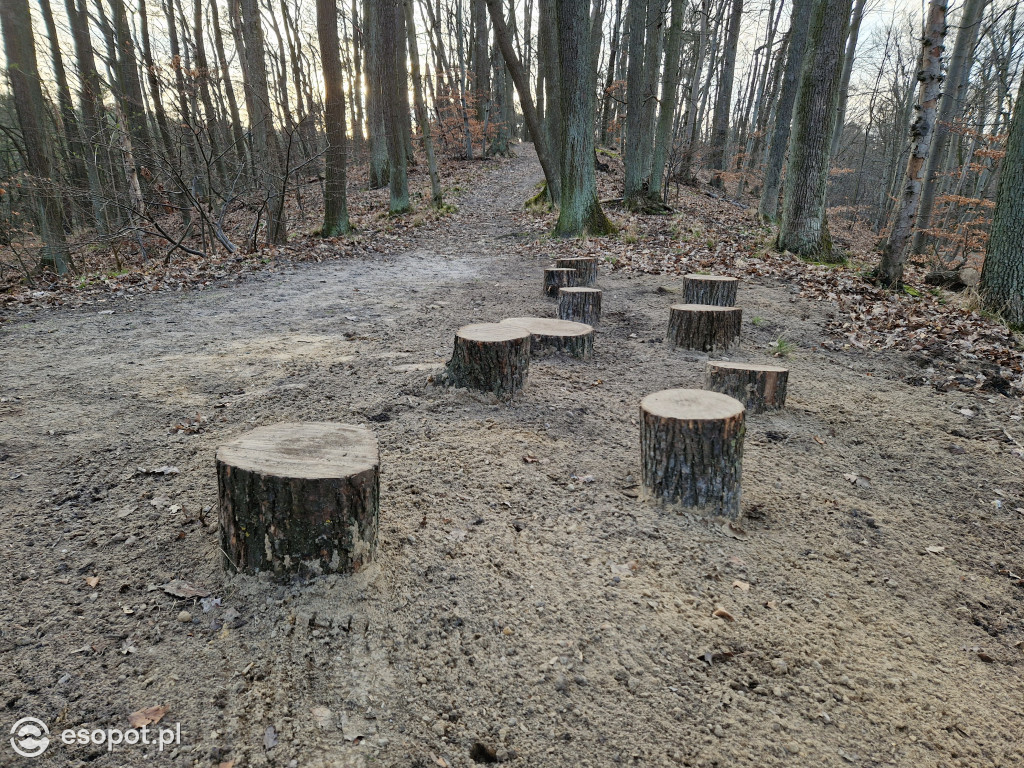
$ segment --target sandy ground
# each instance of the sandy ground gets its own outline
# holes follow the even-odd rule
[[[796,297],[796,287],[764,279],[741,286],[745,341],[733,359],[766,361],[770,342],[783,333],[793,342],[788,409],[748,419],[744,476],[745,535],[735,539],[711,522],[649,506],[637,498],[639,398],[660,388],[700,385],[704,357],[670,350],[662,342],[675,278],[601,272],[605,311],[593,361],[535,360],[526,391],[507,407],[427,383],[461,324],[555,311],[540,295],[543,239],[521,258],[522,204],[540,175],[532,157],[497,166],[460,204],[460,212],[406,253],[370,260],[299,265],[198,291],[15,315],[0,335],[0,726],[37,716],[56,734],[67,728],[128,728],[130,712],[166,706],[159,728],[180,723],[181,742],[165,749],[52,744],[42,759],[24,760],[0,743],[0,765],[109,766],[468,766],[498,760],[521,766],[1024,766],[1024,576],[1022,463],[1011,440],[1024,441],[1020,402],[909,386],[915,365],[898,354],[824,351],[824,307]],[[356,576],[285,585],[222,573],[217,541],[214,449],[253,426],[287,420],[331,420],[372,426],[382,449],[381,543],[376,564]],[[161,587],[179,578],[218,600],[177,599]]]

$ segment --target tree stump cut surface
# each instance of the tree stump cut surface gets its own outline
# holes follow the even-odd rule
[[[711,275],[689,274],[684,276],[684,302],[690,304],[699,304],[729,307],[735,306],[739,279],[732,277]]]
[[[493,393],[500,400],[507,400],[524,387],[528,373],[530,354],[530,331],[517,326],[499,323],[483,323],[464,326],[456,332],[453,356],[447,366],[447,383],[453,386]]]
[[[589,257],[574,257],[566,258],[556,259],[555,267],[573,269],[576,273],[576,280],[575,285],[581,287],[591,287],[596,285],[597,279],[597,262],[595,258]]]
[[[543,294],[548,297],[553,298],[558,298],[560,288],[576,286],[577,274],[575,269],[565,268],[545,268],[544,273],[544,281]]]
[[[531,334],[530,347],[531,355],[535,357],[555,352],[562,352],[581,359],[591,359],[593,351],[594,330],[592,326],[583,323],[536,317],[517,317],[502,320],[500,324],[507,324],[527,330]]]
[[[558,315],[560,319],[595,325],[600,323],[601,313],[602,292],[600,289],[583,287],[567,287],[560,290],[558,296],[559,300]]]
[[[671,306],[667,338],[675,346],[707,352],[728,348],[737,341],[740,335],[742,312],[740,308],[697,304],[677,304]]]
[[[787,392],[788,372],[786,368],[776,366],[722,361],[708,361],[705,376],[705,387],[710,390],[728,395],[742,402],[750,413],[759,413],[784,407]]]
[[[737,519],[740,514],[742,456],[745,430],[743,405],[735,399],[722,394],[702,390],[672,389],[650,394],[641,401],[641,456],[643,485],[647,493],[661,502],[699,508],[705,514]]]
[[[376,438],[366,428],[334,423],[283,423],[256,429],[219,448],[216,455],[219,495],[220,543],[227,569],[249,572],[272,571],[279,575],[294,573],[353,573],[370,562],[375,554],[379,521],[379,452]]]

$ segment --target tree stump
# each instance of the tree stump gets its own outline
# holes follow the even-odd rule
[[[727,395],[701,390],[672,389],[650,394],[641,401],[641,446],[642,480],[646,492],[659,501],[699,508],[706,514],[738,519],[740,511],[742,454],[745,429],[743,404]]]
[[[583,323],[536,317],[519,317],[504,319],[501,323],[515,326],[530,331],[530,354],[535,357],[557,352],[563,352],[571,356],[586,360],[592,358],[593,350],[594,330],[592,326]]]
[[[553,298],[557,298],[560,288],[575,286],[576,282],[577,274],[575,269],[565,268],[555,268],[553,267],[544,269],[544,280],[543,295]]]
[[[742,310],[738,308],[698,304],[679,304],[671,306],[667,339],[676,346],[708,352],[729,347],[739,338],[741,325]]]
[[[219,448],[216,455],[219,496],[220,543],[226,569],[248,572],[271,571],[279,575],[293,573],[351,573],[369,563],[375,554],[379,519],[379,449],[374,435],[366,428],[334,423],[283,423],[256,429]]]
[[[742,402],[750,413],[759,413],[784,407],[787,390],[788,370],[778,366],[720,361],[708,361],[705,374],[705,387],[710,390],[728,395]]]
[[[516,326],[497,323],[484,323],[463,326],[456,332],[453,356],[447,366],[446,380],[449,385],[493,393],[500,400],[508,400],[526,384],[530,355],[530,331]]]
[[[735,305],[737,292],[738,278],[713,275],[689,274],[684,276],[684,302],[690,304],[698,304],[731,307]]]
[[[585,287],[590,287],[596,285],[597,277],[597,259],[590,257],[557,258],[555,267],[575,269],[576,275],[576,286]]]
[[[600,289],[584,287],[569,287],[559,290],[559,298],[558,315],[560,319],[596,325],[600,322],[602,293]]]

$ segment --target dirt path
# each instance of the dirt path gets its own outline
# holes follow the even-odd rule
[[[427,384],[430,369],[446,360],[456,326],[554,310],[539,294],[543,240],[531,260],[509,255],[539,169],[530,157],[496,167],[460,204],[460,212],[410,252],[383,259],[299,265],[208,290],[26,315],[0,337],[0,556],[5,564],[0,612],[0,688],[4,727],[27,715],[62,728],[127,727],[128,713],[159,704],[170,708],[162,724],[181,722],[182,744],[164,752],[55,744],[40,765],[467,766],[493,758],[523,766],[691,765],[696,766],[1018,766],[1024,764],[1022,466],[1011,439],[1023,440],[1020,403],[907,386],[908,363],[897,355],[822,351],[822,311],[771,281],[743,285],[744,345],[735,358],[763,360],[768,343],[783,333],[794,342],[788,411],[749,420],[744,479],[745,541],[690,516],[669,514],[637,501],[637,403],[644,392],[700,382],[704,358],[671,352],[662,343],[671,279],[602,274],[606,311],[593,362],[537,361],[525,394],[509,407]],[[221,574],[215,524],[214,448],[255,425],[284,420],[333,420],[372,425],[382,446],[382,531],[378,564],[355,577],[288,586]],[[219,606],[172,598],[159,587],[177,578],[206,588]],[[735,617],[734,623],[711,616],[719,605]],[[15,764],[4,744],[0,765]]]

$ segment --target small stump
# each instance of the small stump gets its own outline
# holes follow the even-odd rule
[[[739,338],[741,326],[742,310],[738,308],[696,304],[679,304],[671,306],[667,339],[676,346],[708,352],[729,347]]]
[[[659,501],[699,508],[705,513],[735,519],[740,515],[742,449],[745,430],[743,404],[731,397],[702,390],[672,389],[650,394],[641,401],[641,448],[642,478],[645,491]]]
[[[453,356],[447,366],[446,380],[449,385],[493,393],[500,400],[508,400],[526,384],[530,355],[530,332],[517,326],[497,323],[484,323],[464,326],[456,332]]]
[[[738,279],[733,277],[695,274],[684,275],[684,302],[690,304],[699,304],[732,307],[736,302]]]
[[[576,286],[584,287],[588,287],[596,285],[597,277],[597,262],[595,258],[589,257],[575,257],[571,258],[566,258],[556,259],[556,267],[573,269],[576,273]]]
[[[720,361],[708,361],[705,374],[705,387],[710,390],[728,395],[744,403],[748,411],[752,413],[784,408],[787,391],[788,370],[778,366]]]
[[[571,356],[586,360],[592,358],[593,348],[594,330],[592,326],[583,323],[535,317],[518,317],[502,320],[500,324],[506,324],[525,329],[530,333],[530,353],[535,357],[555,352],[563,352]]]
[[[371,561],[375,553],[379,519],[379,449],[374,435],[366,428],[334,423],[284,423],[256,429],[219,448],[216,455],[219,495],[220,544],[226,569],[249,572],[272,571],[279,575],[294,573],[353,573]]]
[[[576,282],[577,274],[575,269],[565,268],[545,268],[544,273],[544,281],[543,294],[548,297],[553,298],[558,298],[560,288],[575,286]]]
[[[601,289],[582,287],[569,287],[560,289],[558,296],[559,300],[558,315],[560,319],[595,325],[600,322],[602,293]]]

